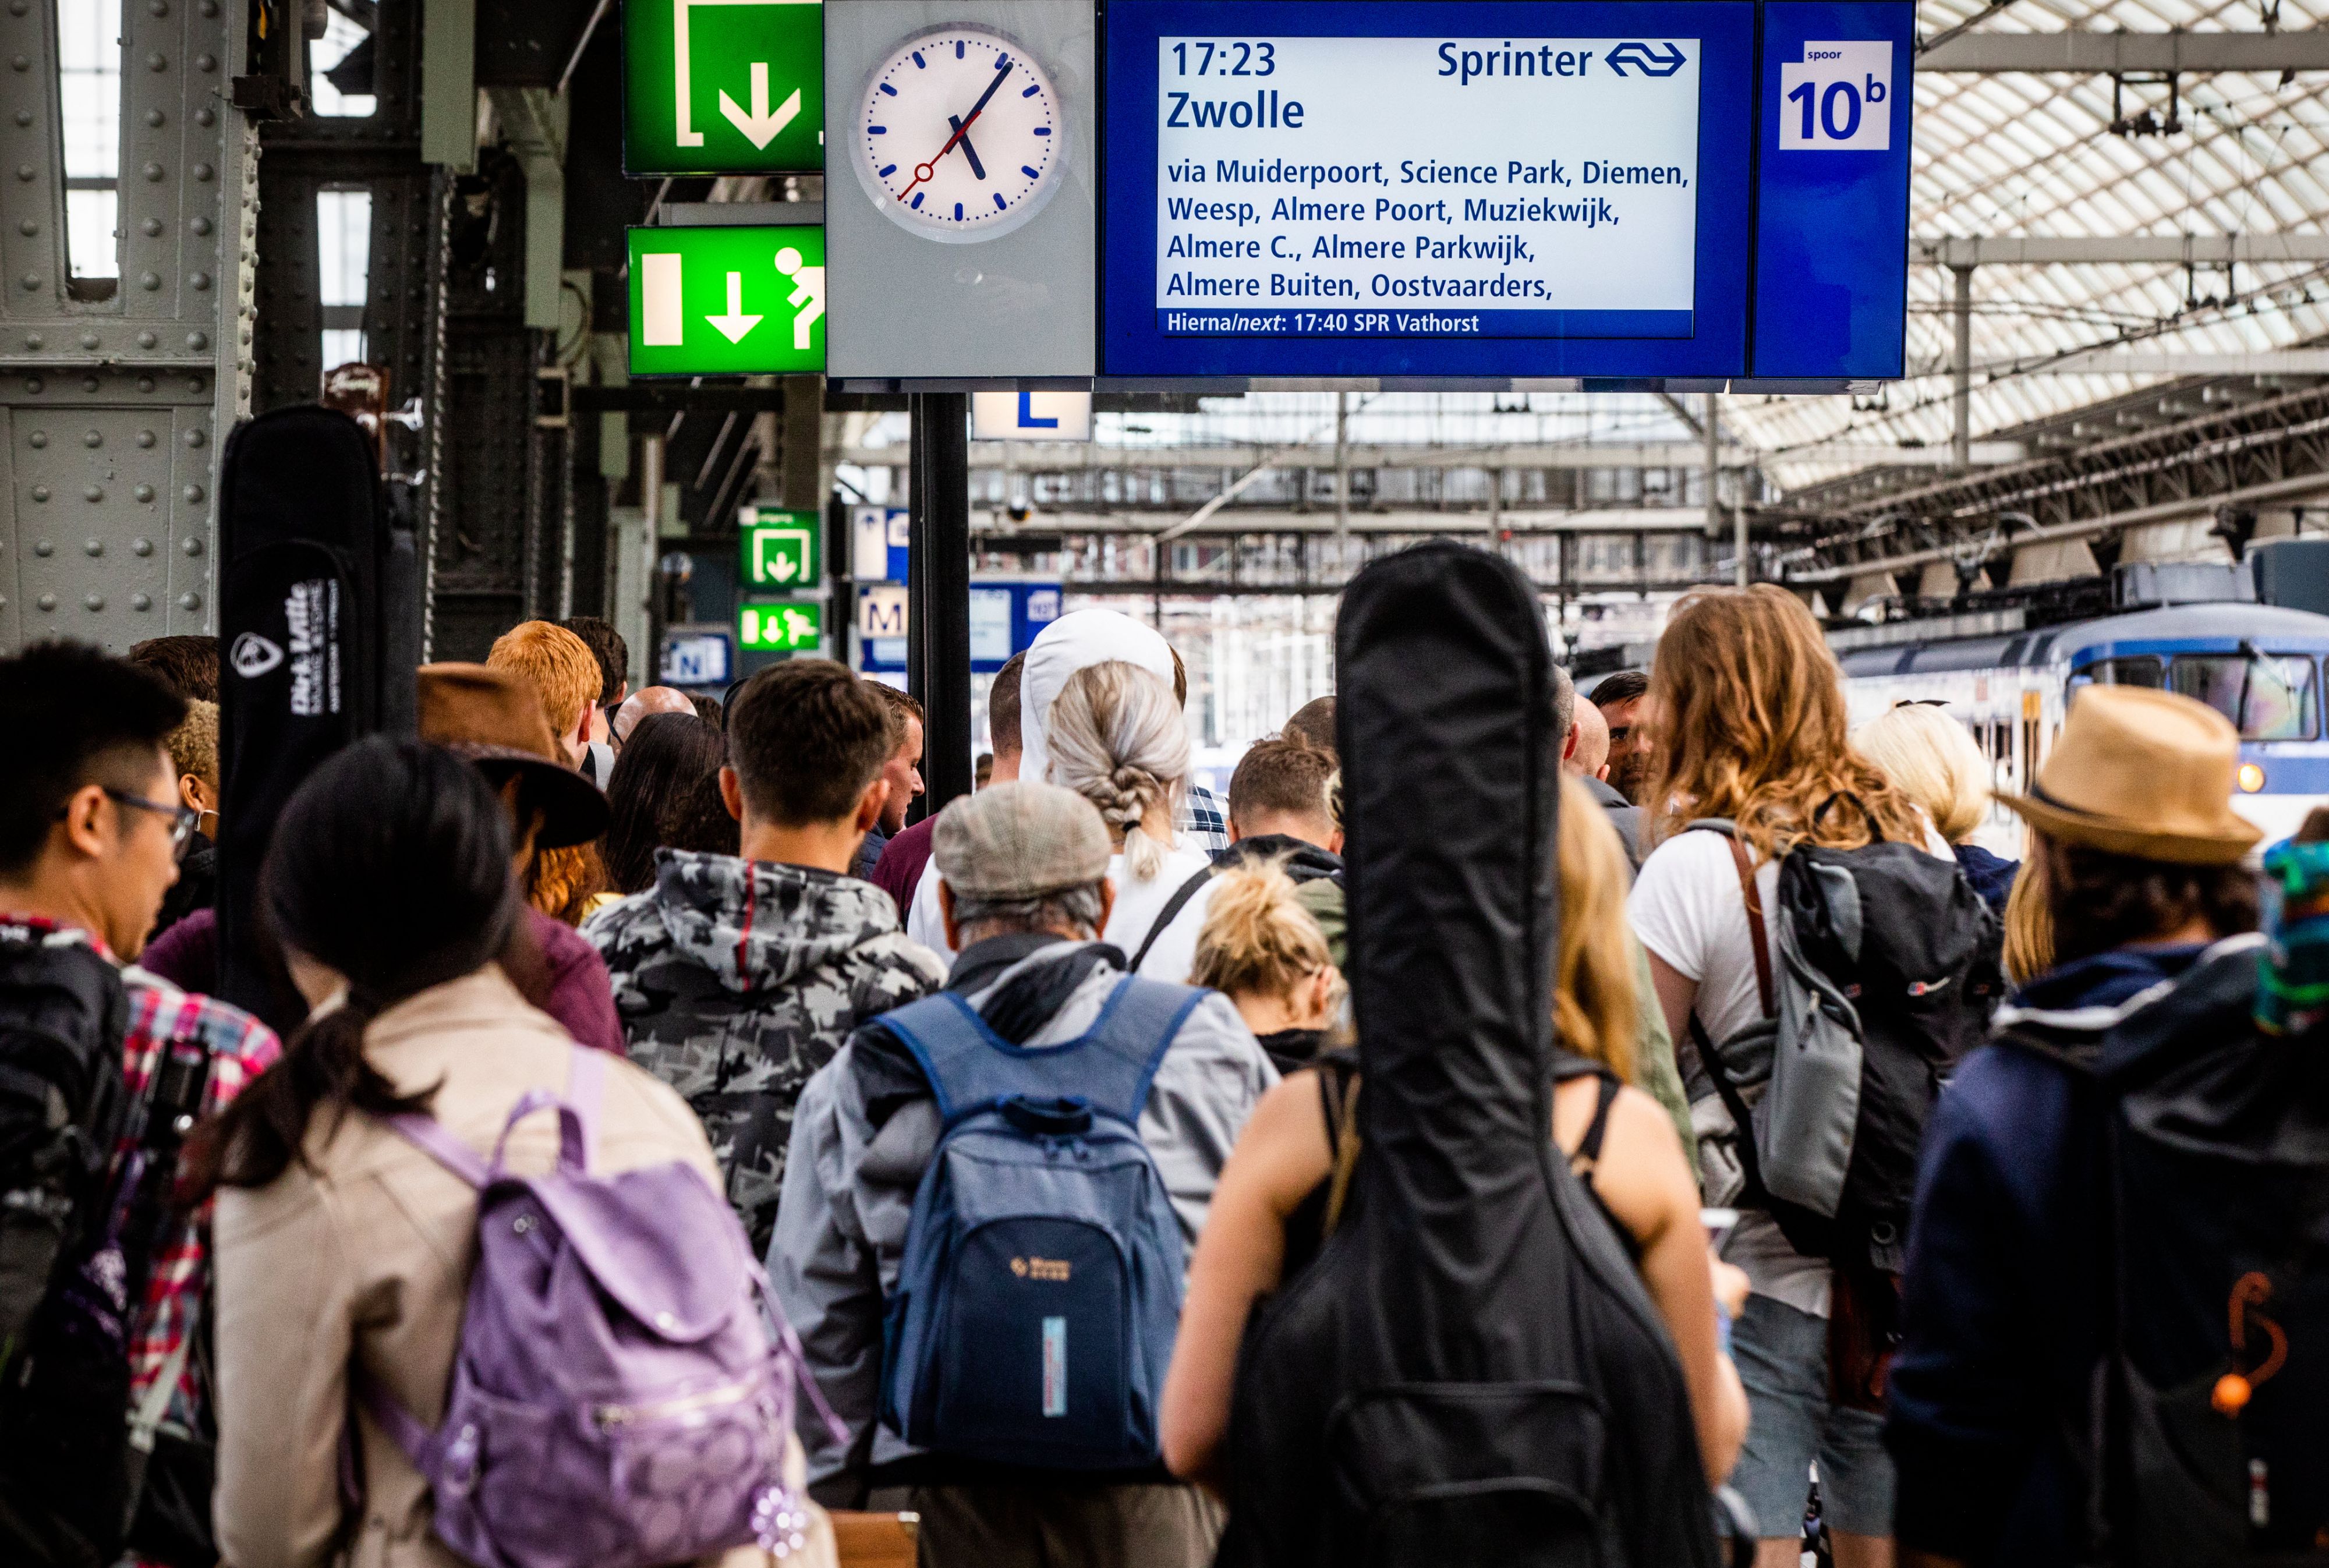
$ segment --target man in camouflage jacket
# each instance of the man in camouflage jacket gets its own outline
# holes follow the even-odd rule
[[[741,822],[741,856],[661,849],[655,886],[604,910],[582,929],[606,962],[631,1058],[685,1096],[704,1124],[726,1176],[727,1191],[760,1256],[773,1230],[796,1102],[804,1085],[862,1022],[937,990],[946,977],[938,959],[901,933],[894,906],[880,888],[842,874],[887,790],[879,773],[894,745],[891,717],[845,669],[822,661],[791,660],[758,676],[733,708],[723,790]]]

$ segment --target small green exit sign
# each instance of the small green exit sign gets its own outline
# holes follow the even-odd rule
[[[634,375],[819,373],[825,366],[825,266],[824,230],[814,225],[629,229],[630,294],[629,369]]]
[[[750,650],[791,652],[816,651],[823,642],[825,606],[820,600],[770,600],[744,601],[738,609],[738,640],[740,647]]]
[[[625,0],[623,21],[625,61],[624,165],[633,176],[716,173],[821,172],[823,167],[823,7],[815,0]]]
[[[816,583],[821,576],[818,547],[819,514],[748,505],[740,513],[740,581],[748,588],[793,590]]]

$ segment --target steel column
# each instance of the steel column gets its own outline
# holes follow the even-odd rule
[[[965,393],[916,393],[910,399],[913,477],[910,499],[909,688],[924,707],[923,816],[938,811],[952,799],[970,793],[973,784],[968,611],[969,571],[969,515],[967,444],[968,398]]]

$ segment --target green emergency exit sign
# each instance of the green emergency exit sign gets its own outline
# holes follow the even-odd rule
[[[825,605],[819,600],[746,600],[738,609],[738,640],[740,647],[749,650],[790,652],[814,652],[821,647],[824,635]]]
[[[625,91],[624,162],[630,175],[728,173],[821,172],[823,165],[823,15],[817,0],[624,0]]]
[[[630,295],[629,370],[635,374],[777,373],[822,372],[825,362],[825,280],[824,230],[811,225],[629,229]]]
[[[740,580],[747,588],[794,590],[816,583],[821,574],[817,544],[821,516],[816,512],[748,506],[740,513]]]

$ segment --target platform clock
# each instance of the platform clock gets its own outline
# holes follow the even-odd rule
[[[906,40],[873,70],[863,93],[852,152],[859,175],[877,207],[905,230],[940,243],[970,243],[998,237],[1023,226],[1040,212],[1066,175],[1065,123],[1056,84],[1042,65],[1013,40],[985,26],[961,25],[934,29]]]

